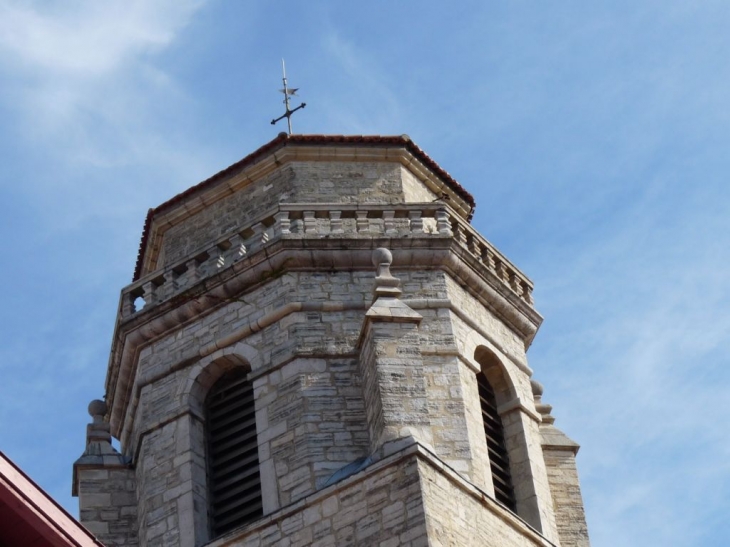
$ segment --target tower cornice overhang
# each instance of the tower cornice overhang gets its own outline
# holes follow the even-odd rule
[[[473,196],[407,136],[287,135],[283,133],[251,154],[209,178],[179,194],[155,208],[149,210],[146,217],[133,278],[134,282],[145,273],[155,269],[164,233],[170,228],[201,211],[206,207],[259,180],[287,163],[297,161],[320,162],[388,162],[399,163],[437,195],[448,199],[452,210],[468,222],[474,215],[475,203]]]
[[[137,367],[141,350],[155,341],[230,303],[240,296],[288,272],[321,270],[334,271],[371,270],[372,249],[385,246],[392,251],[394,258],[394,271],[409,270],[440,270],[445,272],[517,334],[527,349],[543,320],[540,314],[497,275],[451,235],[424,234],[420,237],[379,237],[279,238],[231,266],[168,299],[125,317],[121,302],[113,341],[106,384],[106,393],[112,432],[118,439],[128,427],[123,423],[134,414],[128,407],[139,382]],[[191,362],[202,357],[197,348],[191,355],[180,357],[180,362]],[[266,327],[266,321],[258,320],[248,329],[255,332]],[[421,302],[422,307],[442,306],[443,303]],[[281,313],[290,313],[298,310],[297,306],[291,305]],[[342,303],[328,302],[334,310]],[[272,322],[282,315],[272,312]],[[205,349],[213,352],[218,346]]]

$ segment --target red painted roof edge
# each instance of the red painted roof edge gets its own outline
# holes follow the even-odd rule
[[[40,495],[57,509],[72,522],[78,532],[82,534],[92,541],[100,547],[105,547],[102,543],[75,518],[70,514],[44,490],[17,465],[0,450],[0,459],[6,463],[18,473],[23,479],[27,480],[31,487],[35,489]],[[43,514],[48,521],[55,525],[59,532],[76,544],[79,545],[75,537],[68,537],[72,533],[65,529],[49,515],[42,508],[37,506],[33,501],[29,499],[20,486],[12,483],[16,490],[20,493],[24,500],[38,511]]]
[[[348,144],[390,145],[403,146],[425,165],[448,183],[471,207],[468,220],[473,217],[475,202],[473,196],[431,158],[406,135],[394,136],[302,135],[289,135],[281,132],[277,137],[242,159],[205,180],[180,193],[153,209],[149,209],[146,217],[134,272],[133,282],[140,278],[152,220],[156,214],[184,200],[194,194],[214,184],[233,172],[254,163],[263,157],[288,144]]]

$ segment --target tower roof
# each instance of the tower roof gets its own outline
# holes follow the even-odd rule
[[[459,212],[468,220],[472,218],[475,205],[474,197],[406,135],[395,136],[327,135],[289,135],[281,132],[277,137],[242,159],[205,180],[191,187],[156,207],[148,210],[140,243],[133,281],[140,278],[151,232],[156,219],[178,208],[222,184],[236,174],[270,157],[285,148],[294,146],[303,147],[307,146],[349,148],[374,148],[399,149],[408,153],[441,182],[445,190],[464,205]],[[398,161],[394,156],[392,161]]]

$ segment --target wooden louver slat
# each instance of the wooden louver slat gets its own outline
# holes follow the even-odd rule
[[[477,376],[477,380],[483,421],[494,488],[496,499],[511,510],[516,512],[516,504],[510,471],[508,454],[505,443],[504,430],[501,419],[497,411],[496,397],[492,388],[485,375],[481,371]]]
[[[261,483],[260,479],[253,388],[243,369],[235,369],[222,377],[213,387],[206,400],[206,422],[208,449],[209,514],[213,539],[237,527],[262,517]]]

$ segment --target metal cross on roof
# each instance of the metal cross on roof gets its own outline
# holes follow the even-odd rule
[[[283,89],[279,90],[284,94],[285,114],[284,114],[278,118],[272,120],[270,124],[274,125],[279,121],[286,117],[288,125],[288,134],[291,136],[292,132],[291,115],[298,110],[306,107],[306,102],[291,110],[289,101],[290,97],[295,95],[299,88],[294,88],[292,89],[288,88],[287,80],[286,76],[284,59],[282,59],[283,83]]]

